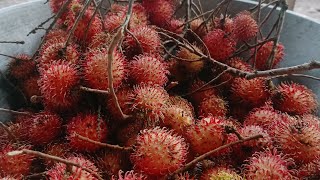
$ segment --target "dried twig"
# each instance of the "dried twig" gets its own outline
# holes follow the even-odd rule
[[[25,42],[23,41],[0,41],[0,43],[7,44],[25,44]]]
[[[66,164],[68,166],[74,166],[83,169],[85,171],[86,171],[91,174],[95,177],[100,180],[104,180],[103,179],[99,174],[88,168],[84,167],[79,164],[73,162],[59,157],[47,154],[37,151],[30,150],[26,149],[21,149],[23,150],[13,151],[8,153],[9,156],[15,156],[23,154],[28,154],[43,158],[48,159],[62,163]]]
[[[263,136],[261,135],[256,135],[254,136],[233,142],[219,147],[206,153],[201,155],[190,162],[182,167],[171,174],[169,175],[172,177],[177,174],[178,174],[187,170],[198,163],[199,162],[205,159],[215,153],[226,148],[248,141],[256,139],[263,138]]]
[[[100,94],[108,95],[110,92],[107,90],[105,90],[95,89],[83,86],[78,87],[81,88],[79,89],[87,92],[90,92]]]
[[[283,74],[285,75],[281,75],[272,77],[272,78],[287,77],[287,76],[302,77],[307,78],[315,80],[320,81],[320,78],[318,77],[313,76],[309,75],[301,74]]]
[[[99,146],[108,148],[117,150],[126,151],[131,151],[134,149],[131,147],[122,147],[118,145],[114,145],[100,142],[92,140],[88,138],[75,133],[74,136],[84,141],[86,141],[96,145],[100,145]]]
[[[24,115],[31,116],[32,114],[28,112],[23,112],[11,110],[10,109],[0,108],[0,112],[4,112],[12,114],[20,115]]]
[[[10,131],[9,127],[7,127],[4,123],[0,121],[0,127],[6,131],[12,141],[13,139],[14,142],[18,142],[18,138]]]
[[[41,23],[36,27],[30,31],[27,35],[28,36],[31,34],[35,34],[37,30],[43,29],[43,25],[44,25],[56,16],[57,15],[52,15],[52,16],[48,18],[44,21]]]

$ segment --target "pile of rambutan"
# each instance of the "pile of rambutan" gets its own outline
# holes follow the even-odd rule
[[[58,19],[57,24],[45,35],[42,45],[34,56],[22,54],[17,55],[9,64],[7,76],[20,90],[26,101],[21,109],[6,111],[12,113],[13,120],[6,120],[0,127],[0,179],[94,180],[99,179],[126,180],[188,179],[215,180],[264,179],[272,180],[311,179],[320,179],[320,121],[316,114],[318,104],[316,95],[306,86],[292,82],[286,82],[276,85],[267,77],[249,79],[231,73],[212,64],[201,56],[205,54],[220,63],[240,71],[251,72],[273,68],[284,58],[284,47],[280,43],[275,45],[273,64],[267,65],[275,44],[256,40],[260,25],[249,11],[240,12],[234,16],[224,15],[214,17],[209,21],[201,17],[188,21],[177,17],[175,12],[179,7],[179,2],[171,0],[144,0],[134,3],[132,7],[123,1],[115,2],[105,14],[96,11],[94,3],[88,4],[78,0],[71,0],[70,4]],[[67,0],[49,0],[52,12],[57,14]],[[239,48],[254,42],[259,44],[256,49],[248,48],[249,58],[238,53]],[[115,39],[119,36],[131,8],[131,17],[118,44],[114,45]],[[172,37],[185,41],[176,46]]]

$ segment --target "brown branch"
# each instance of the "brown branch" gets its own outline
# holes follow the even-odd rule
[[[93,0],[95,7],[94,13],[92,15],[90,19],[88,24],[87,24],[84,34],[83,42],[84,40],[84,43],[87,38],[89,29],[93,21],[94,20],[97,13],[100,12],[100,9],[102,5],[103,1],[101,0],[99,4],[97,5],[95,1],[96,0]],[[104,26],[104,21],[103,23],[101,18],[100,18],[102,26],[103,24]]]
[[[48,18],[44,21],[41,23],[36,27],[30,31],[27,35],[28,36],[32,34],[35,34],[37,30],[42,29],[43,29],[43,25],[44,25],[56,16],[57,15],[54,15]]]
[[[32,116],[32,114],[28,112],[23,112],[11,110],[10,109],[0,108],[0,112],[4,112],[18,115],[23,115]]]
[[[315,80],[320,81],[320,78],[318,77],[313,76],[309,75],[301,74],[283,74],[285,75],[281,75],[272,77],[273,78],[286,77],[287,76],[302,77],[307,78]]]
[[[121,40],[124,36],[124,34],[127,29],[127,27],[131,17],[134,0],[130,0],[128,9],[124,23],[123,23],[117,31],[112,39],[111,43],[108,50],[108,65],[107,63],[108,69],[108,86],[109,84],[110,93],[115,104],[119,112],[120,112],[121,116],[122,119],[126,119],[130,117],[129,116],[123,113],[123,112],[119,104],[118,99],[115,92],[113,85],[113,80],[112,65],[114,58],[114,53]]]
[[[92,140],[86,137],[80,135],[76,133],[74,134],[75,136],[76,137],[84,141],[86,141],[93,144],[98,145],[103,147],[112,149],[116,150],[127,151],[131,151],[134,149],[131,147],[123,147],[118,145],[114,145],[100,142]]]
[[[190,162],[182,167],[171,174],[170,175],[171,177],[175,175],[176,174],[178,174],[187,170],[198,163],[199,162],[205,159],[215,153],[222,150],[235,145],[248,141],[256,139],[263,138],[263,136],[261,135],[256,135],[254,136],[233,142],[219,147],[215,149],[201,155]]]
[[[1,43],[6,44],[11,44],[9,43],[16,44],[25,44],[25,42],[23,41],[0,41],[0,45]]]
[[[6,131],[12,141],[13,139],[14,142],[18,142],[18,138],[10,131],[9,127],[7,127],[4,123],[0,121],[0,127]]]
[[[62,163],[66,164],[68,166],[74,166],[83,169],[85,171],[86,171],[91,174],[95,177],[100,180],[104,180],[103,179],[99,174],[88,168],[84,167],[79,164],[73,162],[59,157],[47,154],[37,151],[30,150],[26,149],[21,149],[23,150],[13,151],[12,151],[7,154],[10,156],[14,156],[22,154],[28,154],[43,158],[48,159]]]
[[[81,88],[79,89],[87,92],[88,92],[100,94],[108,95],[110,92],[106,90],[95,89],[83,86],[78,87]]]

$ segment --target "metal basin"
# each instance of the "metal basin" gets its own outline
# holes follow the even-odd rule
[[[44,4],[45,0],[39,0],[6,8],[0,10],[0,40],[14,40],[19,41],[23,40],[27,43],[23,45],[11,44],[0,44],[0,53],[11,55],[22,53],[32,54],[37,49],[40,39],[43,34],[41,30],[27,37],[28,32],[52,15],[51,12],[47,4]],[[285,45],[286,51],[285,60],[280,65],[280,67],[292,66],[304,63],[314,59],[320,59],[320,23],[312,19],[288,10],[281,38],[281,42]],[[19,102],[16,99],[17,95],[7,81],[1,77],[0,82],[0,107],[5,108],[15,108],[19,106]],[[288,78],[285,80],[290,80],[298,82],[308,86],[310,88],[317,94],[319,101],[320,93],[320,82],[304,78]],[[241,0],[233,1],[231,5],[231,12],[235,13],[249,8],[254,6],[256,2]],[[217,1],[203,0],[205,10],[209,10],[217,4]],[[7,58],[3,57],[0,57],[0,71],[5,72],[8,62]],[[320,77],[320,70],[313,70],[313,71],[306,73],[315,76]],[[2,121],[9,119],[8,115],[1,114],[0,119]],[[264,31],[267,31],[271,28],[272,24],[266,24]],[[266,13],[266,10],[262,11],[262,15]],[[275,16],[271,18],[274,23]]]

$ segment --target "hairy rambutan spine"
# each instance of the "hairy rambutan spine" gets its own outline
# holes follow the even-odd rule
[[[9,64],[8,70],[10,77],[16,80],[22,80],[26,78],[35,72],[36,72],[36,64],[34,60],[28,55],[24,54],[20,54],[16,56],[16,59],[12,59],[12,60]]]
[[[251,39],[257,35],[259,29],[258,25],[256,21],[248,11],[245,11],[238,13],[234,19],[233,17],[233,29],[232,33],[234,34],[235,38],[241,41],[247,41]]]

